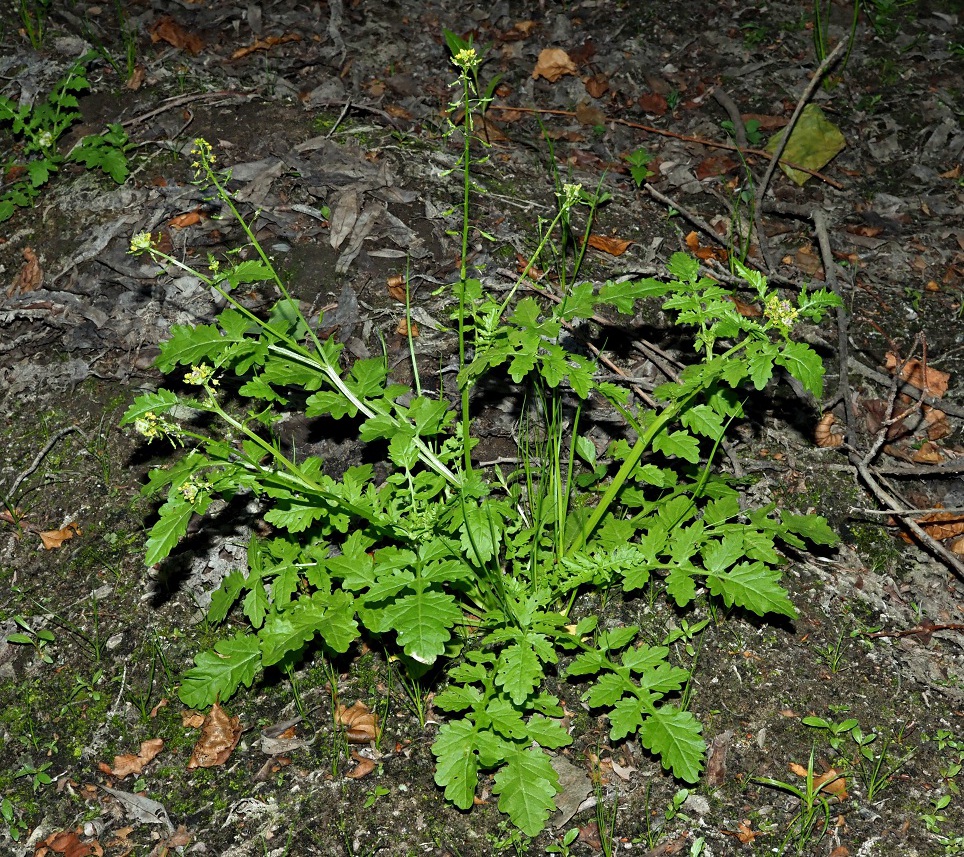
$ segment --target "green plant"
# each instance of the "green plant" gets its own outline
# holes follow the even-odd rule
[[[647,167],[653,161],[653,156],[643,148],[638,148],[624,158],[630,169],[630,173],[637,186],[641,186],[647,179],[655,174]]]
[[[828,644],[823,648],[815,648],[816,654],[826,663],[828,668],[833,675],[840,672],[843,663],[844,647],[844,632],[841,631],[835,643]]]
[[[18,842],[20,838],[28,829],[26,823],[17,816],[17,808],[9,798],[4,797],[0,803],[0,817],[7,826],[8,833],[10,837],[14,842]]]
[[[53,783],[53,779],[46,773],[52,766],[52,762],[45,762],[39,766],[25,765],[12,775],[14,779],[25,778],[30,778],[32,791],[36,794],[45,787]]]
[[[21,161],[5,164],[7,176],[14,178],[0,196],[0,222],[9,219],[17,208],[31,206],[50,177],[65,161],[77,161],[89,169],[99,168],[120,185],[128,175],[127,151],[131,148],[126,133],[120,124],[111,124],[103,134],[85,136],[67,155],[62,154],[56,146],[64,133],[81,118],[76,93],[89,89],[85,66],[92,53],[80,59],[65,76],[58,81],[47,98],[31,105],[15,103],[10,99],[0,95],[0,123],[11,122],[13,134],[22,138]]]
[[[320,341],[237,208],[205,140],[196,142],[198,180],[212,187],[244,229],[256,257],[194,273],[229,302],[215,324],[174,328],[157,361],[162,371],[191,366],[184,378],[199,394],[189,398],[164,389],[137,398],[122,420],[147,437],[187,447],[183,457],[152,472],[144,492],[167,495],[146,547],[146,564],[161,563],[184,535],[191,516],[205,513],[215,497],[250,492],[265,500],[274,537],[249,541],[247,573],[230,573],[213,596],[208,621],[221,624],[236,607],[250,626],[201,653],[183,677],[179,696],[194,708],[225,700],[266,668],[296,661],[314,645],[327,660],[364,634],[425,667],[449,659],[448,686],[434,698],[435,708],[450,714],[435,740],[436,778],[447,799],[463,810],[472,807],[479,771],[492,771],[499,808],[529,837],[543,830],[559,784],[546,752],[570,743],[559,699],[543,688],[550,670],[592,684],[582,697],[593,708],[609,711],[612,741],[634,734],[675,776],[690,783],[699,779],[705,748],[698,719],[667,699],[685,686],[690,672],[671,663],[669,647],[640,643],[636,626],[600,630],[596,616],[570,616],[579,591],[642,588],[657,574],[678,608],[690,606],[702,587],[716,600],[758,614],[796,615],[780,581],[778,544],[833,543],[836,538],[822,519],[763,508],[742,511],[737,488],[710,466],[729,422],[741,415],[745,384],[761,390],[781,367],[819,396],[824,368],[811,348],[789,337],[798,318],[818,320],[836,300],[826,292],[801,293],[795,305],[768,290],[764,276],[738,267],[766,310],[761,320],[741,317],[723,286],[699,277],[698,262],[679,253],[670,260],[668,281],[568,285],[556,303],[516,297],[525,273],[507,295],[491,296],[466,270],[471,135],[464,135],[463,270],[455,289],[458,342],[457,405],[389,382],[384,358],[361,359],[346,369],[337,341]],[[591,316],[603,305],[631,314],[637,299],[656,297],[695,333],[698,362],[655,391],[659,407],[633,408],[622,389],[596,379],[594,362],[563,344],[562,324]],[[510,475],[486,474],[473,461],[472,393],[481,379],[501,368],[537,402],[527,420],[541,420],[542,442],[524,430],[523,467]],[[317,417],[357,420],[359,439],[385,451],[390,474],[377,486],[371,465],[350,467],[338,479],[326,474],[318,457],[287,457],[271,430],[287,406]],[[612,442],[604,458],[578,430],[583,406],[591,398],[622,415],[636,439]],[[272,282],[283,296],[265,318],[255,316],[231,294],[234,286],[255,280]],[[480,60],[473,49],[463,47],[456,56],[468,129]],[[548,227],[526,271],[576,206],[594,202],[578,187],[564,186],[556,219]],[[171,270],[188,269],[141,234],[131,245]],[[212,435],[173,419],[185,407],[218,422]]]
[[[799,808],[790,821],[779,853],[785,854],[791,842],[795,842],[796,852],[799,856],[805,852],[810,841],[821,836],[829,829],[831,822],[830,797],[830,787],[842,777],[841,774],[817,777],[814,773],[814,761],[815,751],[812,749],[806,771],[804,788],[768,777],[753,777],[754,782],[786,792],[797,798],[799,802]]]
[[[744,127],[747,143],[752,146],[758,146],[762,144],[763,140],[763,136],[760,130],[760,121],[755,119],[751,119],[744,122]],[[735,138],[735,127],[732,120],[723,120],[720,124],[722,128],[730,138]]]
[[[47,29],[47,21],[52,0],[17,0],[16,8],[20,22],[22,32],[27,38],[33,50],[41,50]]]
[[[391,793],[389,788],[382,786],[375,786],[366,793],[366,799],[362,808],[369,809],[378,801],[378,799]]]
[[[818,63],[822,63],[831,52],[828,35],[830,14],[832,9],[832,0],[813,0],[813,18],[812,35],[816,58]],[[856,32],[860,9],[862,4],[866,0],[853,0],[853,10],[846,54],[840,64],[839,75],[846,68],[856,36]],[[828,78],[824,86],[832,86],[832,79]]]
[[[15,644],[32,646],[43,663],[53,664],[53,659],[47,650],[47,646],[55,641],[56,637],[49,629],[43,628],[35,630],[20,614],[12,617],[16,625],[22,629],[23,633],[15,632],[7,636],[6,642]]]

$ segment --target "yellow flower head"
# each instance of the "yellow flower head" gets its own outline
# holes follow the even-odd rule
[[[153,245],[153,238],[151,232],[142,232],[133,236],[131,240],[129,253],[136,255],[145,251],[149,251]]]
[[[480,63],[480,59],[474,48],[466,48],[459,50],[451,60],[456,66],[465,71],[469,71],[477,69]]]

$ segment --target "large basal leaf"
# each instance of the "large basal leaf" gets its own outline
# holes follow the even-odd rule
[[[515,705],[522,705],[526,699],[542,682],[544,675],[541,662],[532,647],[523,643],[509,646],[503,651],[494,681],[510,696]]]
[[[499,807],[523,833],[531,837],[537,836],[544,828],[549,815],[555,808],[554,798],[559,789],[558,776],[545,752],[538,748],[510,749],[506,759],[506,765],[496,774],[492,792],[499,795]]]
[[[422,664],[432,664],[445,650],[445,645],[450,638],[450,631],[462,618],[462,613],[452,596],[438,591],[427,591],[405,596],[395,603],[387,605],[384,611],[386,616],[396,630],[398,641],[408,656]]]
[[[478,760],[474,745],[475,727],[465,719],[442,725],[431,749],[436,758],[435,782],[445,789],[445,798],[461,809],[466,810],[472,807],[477,782]]]
[[[217,701],[225,702],[241,684],[250,687],[256,673],[261,667],[261,654],[258,638],[239,631],[235,636],[218,642],[213,651],[202,652],[195,657],[195,666],[184,674],[178,694],[182,702],[191,708],[203,709]]]
[[[663,767],[685,782],[694,783],[698,780],[704,761],[706,746],[701,736],[702,726],[691,712],[680,710],[672,706],[662,706],[643,722],[639,730],[640,740],[647,749],[660,757]]]
[[[147,413],[162,414],[167,412],[178,404],[178,398],[176,394],[165,389],[160,389],[156,392],[138,396],[125,413],[119,424],[126,425],[144,417]]]

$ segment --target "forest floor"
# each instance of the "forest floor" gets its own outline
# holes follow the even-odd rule
[[[964,466],[964,172],[964,42],[959,3],[862,1],[855,26],[850,3],[639,3],[602,0],[452,4],[440,0],[219,2],[51,3],[6,0],[0,10],[0,92],[14,103],[39,105],[84,54],[90,89],[78,93],[82,118],[62,136],[60,151],[119,122],[134,145],[125,183],[68,162],[0,228],[0,852],[16,855],[333,855],[640,854],[942,855],[964,853],[964,587],[959,548]],[[193,139],[209,140],[266,247],[307,309],[320,310],[353,360],[383,352],[404,375],[409,346],[391,279],[409,275],[419,363],[439,370],[454,354],[445,289],[459,275],[460,137],[449,125],[455,73],[442,33],[446,28],[487,49],[482,82],[501,76],[482,129],[491,143],[474,177],[471,264],[494,286],[510,286],[554,213],[556,179],[607,192],[581,276],[593,282],[660,275],[674,251],[697,253],[707,271],[727,280],[730,255],[742,255],[788,292],[826,280],[812,212],[824,218],[846,310],[844,385],[837,317],[801,330],[827,364],[825,402],[767,388],[736,429],[730,453],[744,472],[747,503],[825,515],[842,540],[832,551],[790,556],[782,579],[800,616],[772,621],[714,608],[704,599],[682,612],[645,592],[579,601],[609,627],[637,623],[654,639],[711,620],[678,654],[695,670],[687,701],[712,749],[703,780],[684,789],[636,740],[610,741],[607,720],[560,681],[574,743],[559,754],[568,778],[549,827],[534,840],[519,835],[499,811],[485,776],[470,812],[448,806],[435,782],[431,744],[445,715],[430,706],[438,686],[410,687],[383,649],[359,645],[337,660],[309,657],[289,674],[271,674],[224,704],[243,730],[236,748],[218,766],[188,768],[199,720],[176,697],[182,671],[225,632],[204,619],[213,589],[243,562],[251,525],[230,505],[196,528],[167,564],[144,568],[145,540],[158,508],[139,493],[151,467],[170,461],[170,451],[118,426],[133,398],[164,383],[152,362],[173,324],[210,323],[220,303],[195,277],[173,277],[128,252],[132,235],[150,230],[174,255],[197,263],[244,240],[190,179]],[[851,48],[809,98],[841,132],[847,145],[801,187],[777,170],[760,205],[754,194],[769,162],[758,150],[790,119],[817,67],[814,9],[827,25],[824,52],[853,36]],[[519,447],[509,415],[491,406],[481,413],[483,459],[512,461]],[[662,313],[626,321],[618,334],[681,356],[684,346]],[[350,746],[333,720],[338,704],[364,703],[380,720],[378,741]],[[358,456],[356,437],[316,437],[295,426],[331,462]],[[874,485],[925,528],[930,545],[903,536]],[[827,446],[827,412],[844,422],[843,396],[851,402],[850,448]],[[795,794],[811,769],[841,777],[807,806]],[[22,155],[24,136],[0,123],[5,169]],[[627,350],[621,368],[634,377],[659,375],[644,355]],[[626,159],[643,150],[652,174],[640,188]],[[255,309],[278,297],[253,288],[247,298]],[[543,49],[559,49],[555,70],[539,65]],[[914,510],[948,509],[938,522]]]

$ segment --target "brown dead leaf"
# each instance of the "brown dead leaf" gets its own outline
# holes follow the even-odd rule
[[[199,212],[196,210],[191,212],[185,213],[174,217],[169,221],[169,225],[173,228],[181,229],[198,224],[202,219]]]
[[[623,254],[633,242],[629,240],[620,239],[615,237],[592,234],[588,239],[589,246],[613,256],[619,256]]]
[[[926,367],[918,360],[914,359],[907,362],[901,372],[901,377],[913,386],[933,396],[940,398],[947,392],[950,374],[930,367]],[[885,367],[892,374],[900,363],[896,355],[892,352],[888,352],[885,356]]]
[[[704,261],[712,259],[717,259],[721,261],[725,261],[727,257],[726,251],[721,248],[710,247],[700,244],[699,234],[695,231],[691,231],[685,238],[685,242],[693,255]]]
[[[831,768],[824,772],[813,776],[814,791],[832,795],[842,802],[849,796],[846,790],[846,780],[842,773],[833,768]],[[807,768],[795,763],[790,763],[789,768],[793,773],[802,778],[806,778],[808,774]]]
[[[575,112],[577,120],[583,125],[589,127],[604,126],[607,120],[606,114],[599,108],[586,102],[580,102],[576,107]]]
[[[57,530],[49,531],[44,531],[39,533],[44,549],[48,550],[60,548],[64,541],[71,539],[76,535],[83,535],[80,529],[75,523],[71,522],[64,527]]]
[[[7,290],[7,297],[28,293],[40,287],[43,281],[43,270],[36,254],[32,248],[26,246],[22,252],[24,263]]]
[[[814,430],[814,437],[817,446],[821,448],[834,448],[842,445],[844,438],[844,432],[841,426],[837,425],[836,416],[831,412],[826,412],[820,419]]]
[[[201,734],[193,749],[192,754],[187,766],[188,770],[200,767],[206,768],[220,766],[229,758],[241,736],[240,718],[236,716],[232,717],[227,714],[218,703],[214,703],[209,713],[204,719],[201,729]]]
[[[563,76],[577,74],[578,69],[564,49],[558,48],[546,48],[541,51],[531,76],[534,80],[543,77],[552,84]]]
[[[194,55],[199,54],[204,47],[204,41],[197,35],[189,32],[171,16],[167,15],[160,18],[150,30],[151,42],[155,44],[160,41],[165,42],[180,50],[186,50]]]
[[[344,775],[351,779],[360,779],[371,773],[376,768],[376,763],[371,759],[353,754],[353,757],[358,760],[358,764]]]
[[[740,821],[738,828],[734,835],[743,844],[749,844],[754,842],[757,837],[761,835],[761,832],[752,830],[752,824],[748,818]]]
[[[846,846],[840,845],[833,849],[833,850],[828,857],[849,857],[850,851]]]
[[[940,448],[931,441],[926,441],[914,451],[912,458],[913,462],[920,464],[938,464],[945,460]]]
[[[51,852],[69,857],[102,857],[104,852],[99,842],[95,840],[87,842],[82,841],[76,831],[58,831],[47,836],[34,852],[35,857],[41,857]]]
[[[146,71],[143,65],[139,63],[136,64],[132,73],[128,79],[125,86],[128,90],[135,91],[140,89],[144,82],[146,75]]]
[[[669,110],[667,99],[661,94],[654,92],[649,92],[641,95],[638,100],[638,104],[643,111],[649,114],[657,116],[662,116]]]
[[[699,182],[711,177],[724,175],[734,170],[738,165],[734,159],[724,155],[706,157],[696,167],[694,172]]]
[[[418,325],[414,322],[409,323],[408,319],[401,318],[396,328],[396,334],[404,336],[408,336],[410,332],[413,338],[417,338],[419,335],[419,330]]]
[[[940,541],[964,535],[964,517],[960,513],[948,512],[933,512],[917,518],[917,523],[933,538]]]
[[[735,296],[729,295],[727,300],[732,303],[740,315],[747,318],[758,318],[762,316],[761,310],[755,305],[746,303]]]
[[[148,739],[141,743],[139,754],[126,754],[114,756],[113,768],[103,763],[98,766],[102,772],[109,774],[118,778],[123,779],[132,774],[141,774],[144,767],[154,759],[163,750],[164,742],[162,738]]]
[[[813,245],[805,244],[798,248],[793,257],[793,264],[809,276],[814,276],[822,271],[822,261],[819,255],[814,250]]]
[[[182,721],[182,726],[186,728],[199,728],[203,725],[204,719],[204,715],[194,710],[186,710],[181,713]]]
[[[250,45],[236,50],[229,58],[233,61],[242,58],[256,51],[267,50],[275,46],[289,42],[296,41],[301,41],[301,36],[296,33],[290,33],[282,36],[268,36],[264,38],[260,38]]]
[[[723,785],[726,780],[726,758],[729,746],[734,736],[733,730],[728,730],[715,736],[711,742],[707,752],[706,779],[707,785],[714,788]]]
[[[149,717],[152,719],[156,718],[160,710],[165,707],[169,705],[169,701],[166,697],[162,697],[156,705],[150,710]]]
[[[392,298],[402,303],[406,302],[405,276],[401,275],[395,275],[387,279],[387,290]]]
[[[608,78],[603,74],[597,74],[584,80],[584,86],[588,95],[595,99],[599,99],[605,94],[609,87]]]
[[[599,829],[597,822],[591,821],[579,829],[577,841],[586,845],[594,851],[601,851],[602,845]]]
[[[377,717],[363,702],[358,701],[349,708],[339,704],[336,711],[335,723],[346,728],[345,738],[350,743],[368,743],[377,739],[379,732]]]

